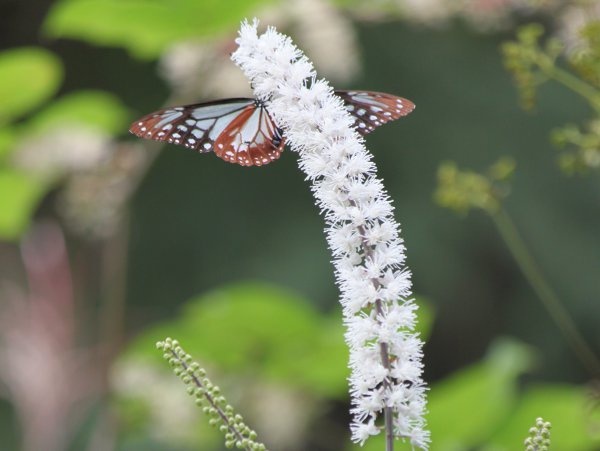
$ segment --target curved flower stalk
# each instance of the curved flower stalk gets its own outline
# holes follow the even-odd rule
[[[312,189],[327,225],[326,234],[333,256],[347,330],[346,340],[350,348],[350,388],[353,406],[352,440],[362,444],[371,436],[386,430],[388,451],[392,449],[394,437],[406,439],[415,447],[428,449],[429,434],[425,429],[426,387],[422,379],[422,342],[414,331],[416,306],[411,299],[410,273],[404,264],[404,247],[399,236],[399,228],[393,217],[393,208],[362,139],[352,127],[353,121],[326,81],[318,79],[311,63],[289,39],[272,28],[258,37],[256,19],[253,24],[243,23],[237,42],[239,47],[231,57],[250,80],[257,98],[268,103],[268,108],[278,126],[282,128],[293,151],[299,152],[299,165],[313,185]],[[384,427],[378,418],[384,412]]]

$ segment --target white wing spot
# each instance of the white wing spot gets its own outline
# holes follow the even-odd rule
[[[167,131],[171,129],[173,126],[173,125],[169,123],[170,124],[167,124],[161,129]]]
[[[203,147],[207,150],[211,149],[212,148],[212,144],[209,142],[207,142],[203,144]]]
[[[185,122],[186,124],[190,126],[194,126],[196,123],[196,121],[192,119],[187,119]]]
[[[366,110],[362,108],[357,111],[357,115],[362,116],[366,113]]]
[[[178,133],[174,133],[173,132],[172,137],[177,139],[181,138],[181,135]]]
[[[187,132],[188,128],[186,126],[182,125],[178,125],[177,128],[179,130],[184,131],[182,132]]]

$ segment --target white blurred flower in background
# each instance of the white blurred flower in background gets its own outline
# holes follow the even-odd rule
[[[197,438],[197,429],[201,422],[203,413],[194,403],[190,402],[189,396],[185,390],[181,390],[181,382],[177,379],[172,377],[172,373],[147,361],[134,358],[126,358],[112,366],[110,377],[110,383],[113,393],[124,400],[134,400],[142,404],[147,416],[147,433],[156,440],[179,445],[193,445]]]
[[[58,198],[58,210],[70,228],[79,234],[95,239],[100,239],[109,237],[115,233],[125,216],[127,203],[139,183],[145,169],[151,160],[148,150],[138,143],[123,143],[115,145],[110,158],[84,171],[77,171],[69,176]]]
[[[13,160],[16,166],[39,175],[51,177],[60,176],[72,171],[82,171],[92,168],[109,159],[113,148],[112,138],[96,129],[79,124],[64,124],[59,127],[53,128],[26,138],[17,148]]]
[[[299,0],[269,7],[259,14],[266,21],[282,29],[290,29],[299,43],[304,47],[311,56],[317,69],[325,76],[341,83],[348,84],[358,73],[360,68],[358,44],[353,24],[340,10],[325,0]],[[175,100],[168,103],[192,102],[199,97],[213,99],[222,97],[251,96],[247,80],[239,69],[230,63],[230,54],[235,50],[234,35],[206,43],[199,41],[189,41],[180,43],[174,46],[161,57],[160,70],[165,79],[171,84],[175,92]]]
[[[559,37],[565,44],[565,51],[568,53],[574,53],[586,51],[587,45],[586,40],[582,39],[581,34],[582,29],[591,23],[600,21],[600,3],[596,2],[579,2],[581,3],[566,6],[563,11],[559,19],[559,29],[557,33]]]

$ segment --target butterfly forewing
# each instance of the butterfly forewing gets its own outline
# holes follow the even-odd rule
[[[360,134],[365,135],[369,133],[379,126],[408,114],[414,110],[415,106],[410,100],[384,93],[368,91],[335,91],[335,94],[342,98],[348,111],[355,119],[354,127]]]

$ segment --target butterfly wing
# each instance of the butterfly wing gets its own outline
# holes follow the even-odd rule
[[[284,139],[263,105],[253,99],[240,98],[162,109],[142,117],[131,125],[130,132],[142,138],[157,140],[185,146],[200,152],[214,151],[217,156],[229,162],[247,166],[266,164],[278,158],[284,147]]]
[[[335,91],[335,94],[342,98],[348,111],[355,119],[354,127],[360,134],[365,135],[369,133],[379,126],[391,121],[407,115],[414,110],[415,106],[412,102],[406,99],[385,93],[366,91]]]
[[[256,103],[254,107],[247,107],[236,116],[219,135],[216,140],[214,150],[216,155],[226,161],[244,166],[260,166],[278,159],[284,147],[285,141],[281,131],[275,124],[262,103]]]

